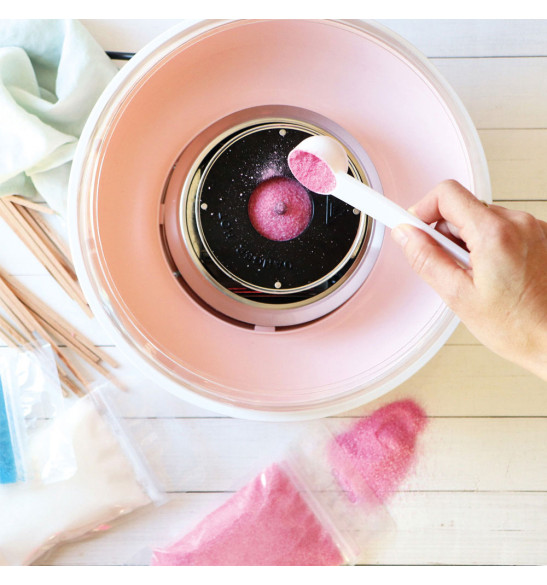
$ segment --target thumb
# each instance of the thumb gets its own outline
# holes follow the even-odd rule
[[[473,283],[469,273],[458,265],[454,259],[434,240],[430,236],[420,229],[410,225],[404,224],[394,228],[391,233],[393,239],[402,249],[413,270],[428,284],[434,289],[453,310],[457,311],[460,301],[470,294]]]

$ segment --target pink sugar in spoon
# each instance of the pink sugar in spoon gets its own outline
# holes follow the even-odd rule
[[[325,195],[331,194],[390,228],[403,224],[410,224],[423,230],[433,238],[459,262],[467,268],[470,264],[469,253],[452,241],[390,200],[361,182],[348,175],[348,158],[345,150],[340,143],[331,137],[318,135],[306,138],[288,154],[288,165],[295,178],[305,187],[316,193]]]

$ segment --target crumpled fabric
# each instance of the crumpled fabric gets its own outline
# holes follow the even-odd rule
[[[44,201],[61,216],[66,216],[67,193],[70,168],[79,137],[91,110],[102,92],[118,70],[100,46],[81,23],[74,20],[59,19],[27,20],[9,19],[0,21],[0,196],[16,194],[37,201]]]

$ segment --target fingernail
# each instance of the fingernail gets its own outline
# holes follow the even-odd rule
[[[399,246],[404,247],[408,240],[407,232],[400,226],[398,226],[391,230],[391,236],[393,239]]]
[[[415,209],[415,207],[413,206],[410,207],[406,210],[411,214],[415,216],[417,216]]]

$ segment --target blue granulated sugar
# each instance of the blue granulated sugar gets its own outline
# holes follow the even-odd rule
[[[17,471],[14,452],[11,437],[6,401],[5,400],[1,379],[0,380],[0,484],[16,483],[17,479]]]

